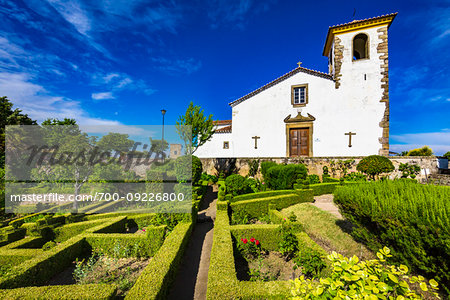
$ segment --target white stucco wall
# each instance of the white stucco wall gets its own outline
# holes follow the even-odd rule
[[[312,151],[314,156],[362,156],[377,154],[381,146],[379,139],[382,135],[382,129],[379,124],[383,117],[385,104],[380,102],[383,91],[381,87],[381,63],[377,49],[378,44],[382,42],[378,37],[377,27],[338,35],[344,48],[341,69],[340,87],[336,90],[334,81],[306,73],[300,72],[277,84],[232,107],[232,134],[215,134],[214,138],[194,154],[201,157],[286,157],[286,125],[283,120],[290,114],[292,118],[296,116],[300,108],[304,117],[310,114],[316,118],[313,124]],[[369,59],[352,61],[352,41],[354,36],[362,32],[369,36]],[[305,107],[294,108],[291,103],[291,85],[308,84],[308,103]],[[344,134],[350,131],[357,134],[352,137],[352,147],[348,147],[348,137]],[[223,149],[223,140],[229,140],[231,149]],[[259,136],[258,147],[255,150],[253,136]]]

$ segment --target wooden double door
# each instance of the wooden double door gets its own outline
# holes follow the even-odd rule
[[[309,154],[309,128],[291,128],[289,131],[289,152],[290,156],[308,156]]]

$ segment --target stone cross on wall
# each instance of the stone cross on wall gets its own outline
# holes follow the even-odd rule
[[[261,138],[257,136],[255,136],[251,138],[255,140],[255,144],[254,148],[257,149],[257,140]]]
[[[349,132],[344,134],[349,136],[349,143],[348,147],[352,147],[351,141],[352,135],[356,135],[356,133]]]

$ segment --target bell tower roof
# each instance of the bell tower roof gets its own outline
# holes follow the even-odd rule
[[[397,14],[397,12],[389,14],[375,17],[361,20],[354,20],[350,22],[329,27],[324,47],[323,52],[323,56],[328,56],[330,51],[334,36],[338,34],[359,30],[367,28],[376,27],[386,25],[389,27],[392,22]]]

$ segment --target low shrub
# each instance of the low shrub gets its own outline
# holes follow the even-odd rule
[[[320,183],[320,179],[318,175],[313,174],[309,174],[311,175],[308,175],[306,179],[309,183],[310,184],[318,184]]]
[[[284,229],[282,232],[281,241],[279,244],[279,250],[281,254],[285,256],[286,260],[289,260],[293,258],[296,254],[299,249],[299,243],[297,238],[291,229]]]
[[[225,181],[226,187],[227,192],[235,196],[251,192],[251,190],[245,177],[242,176],[237,174],[233,174],[233,175],[228,176]]]
[[[386,157],[378,155],[372,155],[364,158],[359,162],[356,168],[357,170],[366,174],[375,180],[375,177],[383,173],[388,173],[394,170],[394,167],[391,161]]]
[[[364,261],[360,261],[355,255],[351,258],[347,258],[333,251],[328,257],[334,270],[329,277],[316,280],[305,279],[303,275],[293,281],[291,295],[300,299],[425,299],[429,299],[433,296],[438,299],[437,289],[438,283],[434,280],[430,280],[428,285],[422,276],[408,276],[408,269],[405,265],[395,266],[387,265],[385,257],[391,257],[389,248],[385,247],[376,254],[379,259]],[[418,286],[421,291],[416,291],[411,288],[413,285]]]
[[[352,172],[350,173],[345,175],[344,177],[345,181],[356,182],[360,182],[367,181],[367,176],[359,172]]]
[[[422,185],[406,180],[398,180],[394,181],[386,180],[381,182],[365,183],[354,185],[346,185],[334,191],[334,201],[339,207],[342,214],[357,227],[351,232],[355,238],[364,241],[368,247],[375,251],[383,244],[390,247],[396,259],[401,263],[409,266],[415,272],[420,273],[428,277],[433,277],[445,287],[450,286],[450,266],[444,262],[450,261],[449,240],[450,219],[448,213],[450,209],[450,188],[443,186]]]
[[[292,189],[294,183],[299,179],[306,179],[307,173],[307,168],[302,164],[289,164],[287,165],[280,165],[274,166],[268,169],[266,176],[265,182],[269,188],[277,190]]]
[[[324,260],[323,254],[318,251],[308,248],[301,248],[296,254],[294,258],[295,268],[301,268],[302,273],[309,278],[317,277],[327,266]]]
[[[50,241],[46,243],[42,246],[42,250],[45,251],[49,250],[57,245],[54,241]]]
[[[272,161],[263,161],[265,162],[261,162],[260,167],[264,182],[267,183],[268,178],[267,175],[267,171],[272,167],[277,166],[277,163],[276,163]]]
[[[418,165],[414,165],[406,163],[405,164],[401,163],[399,167],[399,171],[402,172],[402,178],[406,178],[411,177],[413,180],[420,171],[420,166]]]
[[[259,199],[248,200],[236,202],[231,203],[231,208],[234,213],[240,211],[247,213],[250,217],[254,218],[258,218],[268,214],[269,210],[269,205],[274,204],[275,209],[281,209],[298,203],[311,202],[313,201],[313,190],[296,190],[295,193],[263,198]]]

